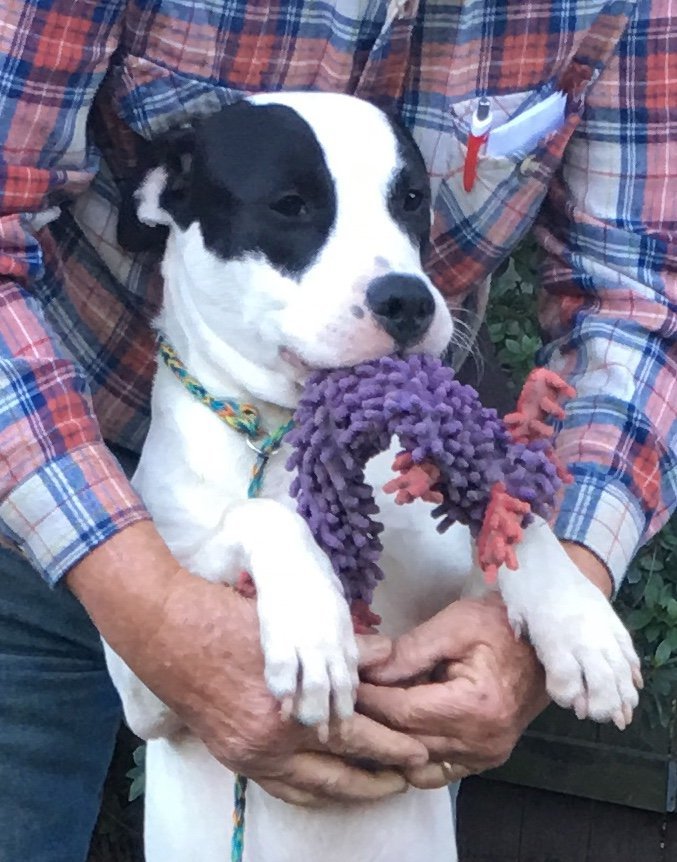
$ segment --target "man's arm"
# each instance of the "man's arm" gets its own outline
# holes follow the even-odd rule
[[[563,541],[562,544],[567,554],[589,581],[595,585],[607,598],[611,598],[613,591],[613,582],[609,569],[598,557],[585,547],[568,541]]]
[[[607,565],[617,589],[636,550],[662,526],[676,506],[677,494],[677,410],[675,333],[677,329],[677,196],[677,163],[674,152],[677,93],[664,72],[674,61],[676,22],[658,3],[650,3],[632,20],[620,44],[618,54],[588,93],[583,121],[568,148],[562,168],[539,219],[536,236],[546,255],[542,270],[540,319],[549,342],[541,358],[578,390],[576,397],[567,403],[566,416],[557,439],[558,454],[573,474],[574,483],[566,489],[554,530],[560,538],[583,546]],[[641,72],[648,62],[659,71],[648,79]]]
[[[90,106],[117,44],[124,4],[121,0],[93,4],[77,0],[47,2],[12,0],[4,3],[0,31],[0,203],[0,527],[5,538],[19,547],[49,582],[54,584],[83,556],[127,526],[149,516],[103,442],[93,410],[84,373],[51,330],[41,308],[31,294],[31,285],[42,273],[42,252],[30,220],[57,204],[73,198],[86,187],[96,170],[97,158],[85,136]]]
[[[640,75],[648,59],[663,70],[673,58],[662,55],[675,44],[675,21],[654,11],[653,6],[628,28],[616,59],[589,91],[584,122],[570,145],[535,232],[547,255],[542,275],[541,321],[551,340],[542,358],[578,391],[568,405],[557,443],[560,458],[573,473],[574,482],[566,490],[555,530],[572,562],[608,597],[617,588],[637,547],[659,529],[675,508],[677,484],[675,333],[677,329],[677,199],[675,195],[677,163],[670,151],[674,146],[677,93],[665,77]],[[372,674],[373,681],[392,684],[445,664],[453,677],[438,685],[399,689],[365,686],[360,695],[361,707],[371,716],[425,739],[434,759],[450,760],[456,778],[503,761],[529,721],[544,706],[544,685],[534,653],[509,638],[509,625],[494,596],[473,607],[465,600],[453,606],[399,641],[391,661]],[[447,780],[440,769],[430,766],[412,776],[420,785],[433,786]],[[507,678],[515,683],[508,691],[502,681]]]

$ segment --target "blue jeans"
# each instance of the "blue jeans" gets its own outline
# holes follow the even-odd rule
[[[107,673],[99,635],[77,600],[62,586],[50,590],[30,566],[11,552],[0,550],[0,862],[84,862],[100,806],[102,788],[112,754],[121,715],[120,701]]]

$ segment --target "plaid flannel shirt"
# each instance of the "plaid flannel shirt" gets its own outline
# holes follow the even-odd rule
[[[479,317],[486,306],[488,277],[532,226],[546,256],[541,276],[541,319],[550,341],[541,358],[577,387],[557,442],[576,479],[566,492],[556,527],[559,536],[583,543],[607,562],[618,582],[638,545],[660,527],[676,504],[675,315],[677,243],[677,28],[669,0],[353,0],[252,3],[216,0],[5,0],[0,23],[0,519],[3,535],[22,549],[51,583],[102,541],[147,514],[103,441],[138,451],[147,428],[155,349],[150,324],[161,295],[157,260],[148,254],[129,256],[114,241],[120,185],[134,163],[133,132],[149,140],[189,118],[259,90],[310,89],[350,92],[398,112],[413,131],[427,161],[434,187],[435,215],[429,272],[444,293]],[[568,96],[565,125],[526,151],[481,160],[473,192],[464,193],[461,178],[469,116],[479,95],[488,96],[499,123],[561,88]]]

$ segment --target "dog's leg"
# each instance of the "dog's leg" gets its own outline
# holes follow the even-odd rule
[[[639,662],[628,633],[604,596],[576,567],[546,523],[538,519],[525,530],[523,540],[515,547],[519,565],[515,572],[503,565],[499,572],[498,583],[511,622],[517,634],[522,633],[528,636],[545,668],[548,693],[560,706],[573,708],[579,718],[589,717],[598,721],[614,721],[621,729],[629,723],[638,701],[637,685],[641,685]]]
[[[268,499],[253,499],[240,502],[228,508],[218,528],[200,542],[193,570],[205,578],[234,582],[243,570],[250,574],[256,588],[261,641],[265,659],[265,675],[270,691],[302,722],[309,725],[325,725],[332,710],[342,719],[352,715],[357,682],[357,649],[349,609],[340,583],[326,554],[319,549],[305,520],[282,504]],[[191,560],[181,560],[191,569]],[[217,578],[217,571],[228,576]]]
[[[242,501],[228,508],[219,525],[195,545],[195,560],[184,550],[176,554],[186,568],[212,581],[235,583],[240,572],[248,571],[256,588],[261,642],[265,660],[265,677],[271,693],[281,700],[287,711],[307,725],[326,725],[332,712],[342,719],[352,715],[357,684],[357,650],[348,604],[328,558],[318,547],[308,527],[301,517],[275,501],[259,499]],[[122,700],[126,720],[133,732],[145,739],[170,736],[180,728],[179,719],[134,674],[108,646],[104,644],[109,671]]]

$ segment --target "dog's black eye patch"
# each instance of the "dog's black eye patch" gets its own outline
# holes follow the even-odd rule
[[[223,260],[232,260],[250,253],[260,253],[285,274],[298,277],[308,268],[326,242],[336,218],[337,205],[334,184],[321,147],[308,123],[295,111],[284,105],[254,105],[245,101],[227,107],[203,121],[198,128],[191,176],[188,219],[199,222],[206,247]]]
[[[390,125],[397,140],[401,168],[391,181],[388,197],[388,209],[393,218],[419,247],[422,255],[428,243],[430,228],[430,184],[424,161],[409,130],[389,116]]]

